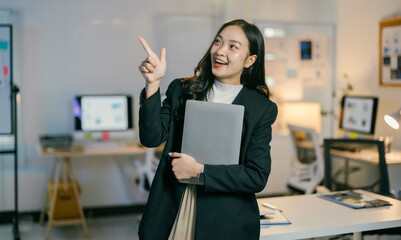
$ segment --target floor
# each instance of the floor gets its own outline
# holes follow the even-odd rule
[[[72,239],[77,240],[129,240],[138,240],[138,225],[140,215],[124,215],[122,216],[95,218],[87,218],[87,223],[90,235],[90,237],[86,238],[83,230],[80,225],[68,226],[59,226],[51,228],[50,239],[53,240],[68,240]],[[21,240],[44,240],[46,233],[46,224],[41,225],[28,219],[21,219],[19,226]],[[13,240],[12,229],[12,225],[0,225],[0,240]]]

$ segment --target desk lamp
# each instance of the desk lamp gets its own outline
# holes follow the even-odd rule
[[[401,107],[399,110],[395,112],[388,115],[385,115],[384,118],[385,122],[393,128],[398,130],[401,122]]]

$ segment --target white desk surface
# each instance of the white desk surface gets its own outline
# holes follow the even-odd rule
[[[379,163],[379,157],[377,151],[365,150],[364,150],[357,152],[344,151],[332,149],[331,150],[332,155],[336,156],[343,157],[354,160],[368,162],[368,163],[377,164]],[[401,150],[395,149],[393,149],[393,150],[385,155],[386,159],[386,163],[389,165],[394,164],[401,164]],[[300,147],[305,149],[309,149],[313,150],[314,145],[312,141],[305,141],[303,142],[297,143],[297,147]]]
[[[381,199],[389,201],[394,205],[385,207],[362,209],[354,209],[320,198],[317,194],[264,198],[258,199],[259,206],[262,212],[264,207],[260,204],[266,202],[283,210],[283,214],[293,223],[289,225],[267,226],[261,226],[261,235],[260,239],[272,240],[279,239],[286,240],[319,237],[347,233],[359,232],[363,231],[397,227],[401,226],[401,201],[367,192],[362,190],[356,190],[359,192],[363,192]]]
[[[331,153],[335,156],[343,157],[354,160],[368,162],[374,164],[378,164],[379,160],[378,154],[377,151],[361,150],[363,151],[358,152],[354,152],[335,150],[331,150]],[[395,150],[388,153],[387,152],[385,156],[386,158],[386,162],[388,165],[395,164],[401,164],[401,151],[397,150]]]

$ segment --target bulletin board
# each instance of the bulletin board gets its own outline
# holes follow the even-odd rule
[[[0,113],[0,133],[1,135],[8,134],[8,135],[13,133],[12,126],[12,103],[11,99],[12,79],[12,26],[7,24],[0,24]]]
[[[380,21],[380,36],[379,40],[380,44],[379,67],[379,82],[380,86],[390,86],[401,87],[401,16],[396,18],[388,19]]]
[[[264,36],[265,44],[265,56],[266,82],[271,92],[271,96],[276,103],[285,105],[288,102],[304,102],[319,103],[321,107],[321,130],[322,128],[321,136],[326,137],[330,137],[334,135],[333,131],[336,121],[334,114],[335,100],[333,93],[335,90],[335,73],[334,69],[336,29],[334,24],[293,22],[267,21],[256,21],[255,23],[259,28]],[[282,127],[278,119],[278,126]]]

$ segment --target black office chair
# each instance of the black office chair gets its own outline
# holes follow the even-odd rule
[[[332,191],[356,189],[362,189],[388,196],[392,196],[390,192],[389,180],[387,166],[385,158],[384,142],[382,141],[370,139],[324,139],[324,159],[325,163],[324,186]],[[347,152],[352,155],[363,154],[368,154],[379,159],[378,170],[379,173],[377,178],[358,185],[348,179],[363,173],[363,165],[357,166],[353,165],[349,166],[349,160],[347,160]],[[332,160],[336,158],[346,159],[346,163],[345,167],[336,168],[333,166],[339,163]],[[339,179],[343,176],[343,180]]]

